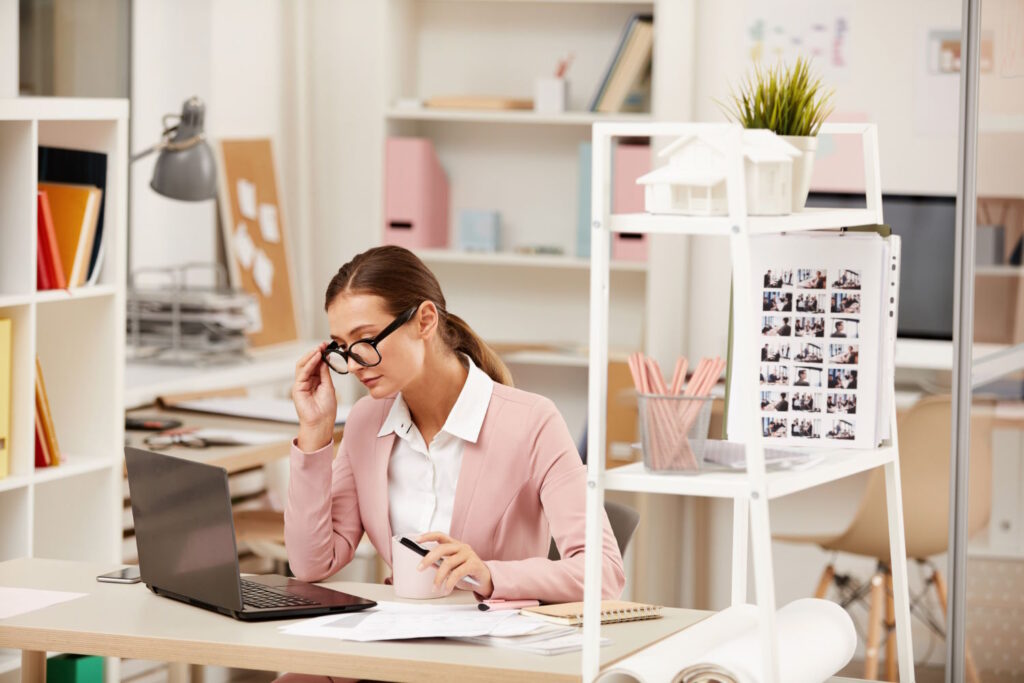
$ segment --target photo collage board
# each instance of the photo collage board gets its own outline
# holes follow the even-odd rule
[[[858,418],[875,420],[874,414],[863,415],[865,406],[859,404],[864,382],[862,356],[865,330],[864,307],[862,284],[863,268],[852,263],[838,266],[810,260],[794,267],[785,264],[767,265],[754,272],[759,290],[759,386],[762,435],[767,439],[785,439],[791,443],[848,444],[856,439]]]

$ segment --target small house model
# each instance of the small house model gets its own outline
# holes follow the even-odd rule
[[[704,132],[696,132],[680,137],[659,153],[659,157],[669,157],[669,163],[637,179],[637,183],[645,186],[645,207],[647,212],[656,214],[723,215],[727,213],[726,172],[729,150],[728,138],[717,125]],[[793,162],[802,152],[769,130],[742,130],[740,147],[744,162],[747,213],[753,215],[784,215],[792,212]]]

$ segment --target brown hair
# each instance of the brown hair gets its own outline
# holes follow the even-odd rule
[[[396,316],[426,301],[432,301],[439,313],[439,332],[444,343],[455,352],[467,354],[474,363],[497,383],[512,386],[511,374],[501,359],[472,329],[465,321],[447,310],[444,296],[436,277],[417,256],[405,248],[394,246],[380,246],[359,254],[340,268],[328,285],[325,297],[325,311],[341,293],[367,293],[382,297],[390,313]]]

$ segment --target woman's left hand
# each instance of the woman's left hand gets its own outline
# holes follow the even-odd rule
[[[469,545],[456,540],[446,534],[438,532],[428,532],[415,539],[420,543],[434,541],[438,543],[423,559],[418,567],[421,572],[441,559],[441,565],[437,568],[434,584],[438,587],[444,585],[445,591],[452,591],[459,581],[468,576],[476,580],[481,585],[473,590],[484,598],[490,597],[493,592],[493,586],[489,569]]]

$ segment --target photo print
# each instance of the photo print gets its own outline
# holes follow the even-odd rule
[[[797,317],[795,325],[796,336],[801,337],[816,337],[820,338],[825,336],[825,317],[812,316],[810,317]]]
[[[852,393],[836,393],[834,394],[829,394],[827,398],[827,413],[856,415],[856,394]],[[794,410],[796,400],[794,396]]]
[[[790,359],[790,346],[788,343],[768,342],[763,344],[761,351],[761,362],[777,362]]]
[[[794,380],[792,386],[801,387],[820,387],[822,380],[822,369],[818,367],[802,366],[795,366],[792,371]]]
[[[763,317],[763,322],[761,332],[763,336],[778,336],[787,337],[792,335],[792,318],[789,316],[776,316],[771,315]]]
[[[844,418],[832,418],[827,421],[827,430],[824,438],[840,440],[855,440],[855,423],[852,419]]]
[[[859,293],[832,293],[831,313],[850,314],[859,314],[861,310],[860,306],[861,302]]]
[[[810,392],[792,392],[790,407],[792,411],[799,412],[813,412],[820,413],[822,410],[822,399],[821,394]]]
[[[829,361],[831,364],[850,365],[856,365],[859,361],[859,349],[858,345],[842,344],[836,344],[834,343],[829,345]]]
[[[828,388],[833,389],[857,389],[857,377],[858,371],[853,369],[830,368],[828,371]]]
[[[832,317],[831,324],[830,337],[835,338],[859,338],[859,320],[850,318],[842,318]]]
[[[813,313],[822,314],[826,313],[826,295],[817,293],[798,293],[795,299],[795,311],[798,313]]]
[[[782,271],[779,269],[767,269],[763,276],[763,289],[780,289],[783,285]]]
[[[831,285],[833,289],[855,290],[859,290],[861,286],[860,272],[855,270],[847,269],[841,269],[836,278]]]
[[[771,412],[784,412],[788,411],[790,406],[787,392],[769,391],[761,391],[761,407],[762,411]]]
[[[772,291],[765,291],[763,294],[762,310],[766,312],[787,312],[792,311],[792,293],[788,292]]]
[[[797,276],[796,287],[802,289],[825,289],[827,281],[827,270],[824,268],[813,268],[811,269],[797,269]]]
[[[817,363],[819,364],[823,362],[823,352],[822,345],[811,342],[801,342],[798,346],[798,351],[792,360],[802,363]]]
[[[793,437],[821,439],[821,419],[799,418],[794,417],[791,422],[791,434]]]
[[[762,422],[763,437],[768,438],[785,438],[787,435],[787,421],[785,418],[773,417],[763,417]]]
[[[790,374],[789,367],[785,365],[771,364],[761,364],[760,377],[761,384],[770,385],[788,385]]]

